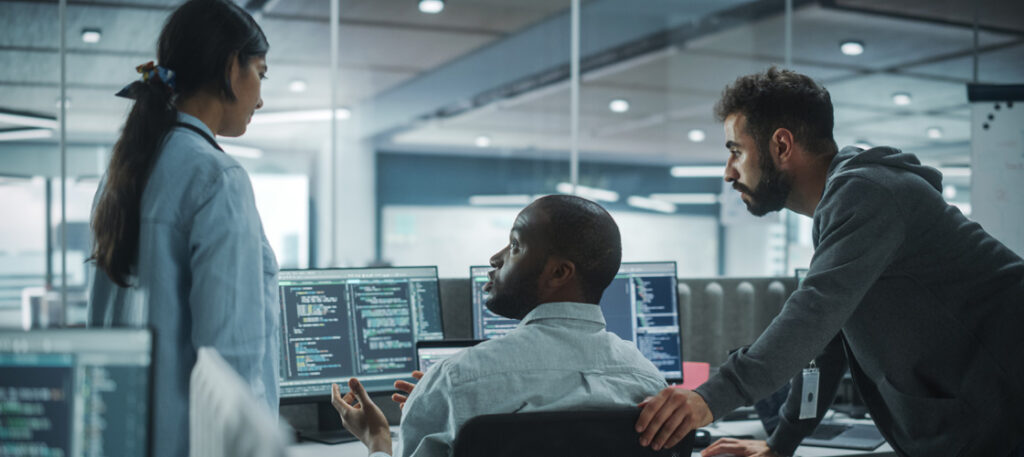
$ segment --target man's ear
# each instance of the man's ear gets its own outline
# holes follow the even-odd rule
[[[774,159],[779,167],[785,164],[793,157],[794,147],[794,137],[791,131],[785,128],[778,128],[773,132],[770,143],[770,149]]]
[[[553,256],[548,259],[548,263],[546,267],[548,274],[545,282],[547,287],[551,290],[558,290],[576,279],[576,273],[574,263],[566,259],[557,256]]]

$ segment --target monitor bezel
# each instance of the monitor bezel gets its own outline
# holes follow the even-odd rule
[[[280,296],[280,273],[300,271],[344,271],[371,270],[432,269],[438,285],[437,292],[438,305],[440,312],[442,335],[445,331],[444,318],[444,306],[442,301],[441,284],[437,265],[420,265],[418,266],[385,266],[363,267],[336,267],[314,268],[292,268],[279,270],[278,279],[278,310],[280,321],[283,325],[284,305]],[[280,366],[277,375],[280,405],[289,405],[315,403],[332,400],[329,393],[323,394],[292,396],[285,397],[280,394],[283,381]],[[286,330],[282,324],[280,330],[281,342],[278,349],[279,355],[279,364],[285,363]],[[391,388],[381,387],[366,387],[367,392],[371,394],[387,394],[399,391],[392,384]],[[349,389],[345,378],[337,383],[342,394],[346,393]],[[400,380],[414,382],[410,372],[410,376],[398,377],[394,378],[395,381]],[[418,368],[418,357],[414,344],[414,370]]]

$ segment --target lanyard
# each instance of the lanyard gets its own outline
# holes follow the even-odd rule
[[[181,122],[177,122],[176,126],[184,127],[193,131],[198,134],[202,137],[214,148],[223,152],[223,150],[206,132],[199,128],[193,125],[187,123]]]

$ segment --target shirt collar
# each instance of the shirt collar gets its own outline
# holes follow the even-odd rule
[[[200,129],[209,135],[210,139],[215,138],[215,136],[207,125],[202,121],[196,117],[186,113],[178,111],[178,122],[186,123],[194,126]]]
[[[535,321],[546,319],[572,319],[586,321],[605,326],[605,321],[600,306],[593,304],[570,302],[554,302],[540,305],[530,312],[524,317],[519,325],[522,326],[527,325]]]

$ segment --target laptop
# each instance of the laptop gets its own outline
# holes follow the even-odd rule
[[[821,421],[815,430],[800,443],[803,446],[810,446],[857,450],[873,450],[885,443],[885,439],[874,424],[840,422],[826,418]],[[755,405],[755,410],[764,427],[766,432],[770,435],[779,423],[779,412],[781,407],[785,402],[788,396],[790,385],[788,384],[774,394],[759,401]]]
[[[416,342],[416,349],[418,364],[418,370],[425,373],[432,366],[458,353],[467,348],[476,345],[484,340],[450,340],[430,341],[422,340]]]
[[[857,450],[873,450],[885,443],[885,439],[874,424],[856,423],[841,423],[826,419],[817,426],[814,432],[802,441],[801,445]]]

